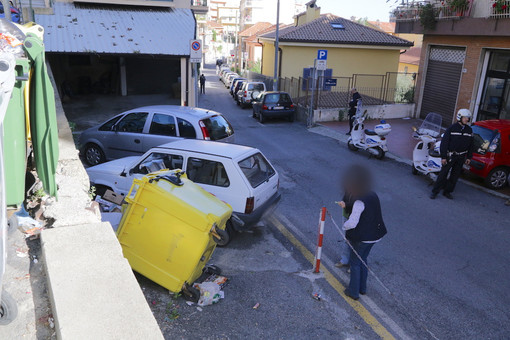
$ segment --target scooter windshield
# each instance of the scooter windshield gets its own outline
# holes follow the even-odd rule
[[[427,135],[435,138],[439,136],[441,131],[442,125],[442,116],[437,113],[432,112],[428,113],[425,119],[422,123],[419,129],[415,132],[419,135]]]

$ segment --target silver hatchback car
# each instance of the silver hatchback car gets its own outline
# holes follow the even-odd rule
[[[234,143],[234,131],[231,125],[220,113],[204,109],[171,105],[160,105],[136,108],[117,115],[104,123],[85,130],[80,136],[79,144],[80,152],[87,164],[92,166],[110,160],[130,156],[141,155],[151,148],[182,138],[209,140]]]

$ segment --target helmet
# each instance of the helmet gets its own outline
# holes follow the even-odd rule
[[[457,113],[456,117],[458,122],[459,121],[463,118],[461,117],[468,117],[470,119],[472,117],[472,113],[467,109],[460,109]]]

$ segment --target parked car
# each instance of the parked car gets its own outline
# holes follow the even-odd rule
[[[223,73],[221,78],[220,79],[225,85],[227,81],[227,77],[233,74],[237,74],[234,72],[229,70]]]
[[[89,165],[95,165],[108,160],[129,156],[140,155],[153,147],[179,139],[185,138],[229,142],[234,142],[234,131],[231,125],[220,113],[204,109],[171,105],[161,105],[136,108],[122,113],[101,124],[88,129],[81,133],[79,144],[80,152]]]
[[[20,24],[20,12],[18,8],[14,7],[14,6],[11,0],[9,3],[10,4],[11,20],[12,22]],[[3,5],[4,4],[0,3],[0,18],[5,18],[5,14]]]
[[[238,93],[238,104],[243,108],[247,107],[247,106],[251,105],[252,100],[257,97],[261,93],[266,91],[265,83],[261,82],[257,82],[249,81],[244,83],[241,89]]]
[[[257,116],[262,124],[266,118],[285,117],[291,122],[294,121],[295,107],[289,94],[285,92],[275,91],[276,92],[271,91],[262,93],[252,101],[253,111],[252,115],[255,119]]]
[[[473,157],[469,167],[470,172],[483,178],[487,187],[494,189],[500,189],[507,185],[510,172],[510,120],[499,119],[474,122],[472,126],[474,138],[474,144]]]
[[[241,89],[243,84],[249,80],[244,79],[242,80],[238,80],[235,84],[235,86],[232,91],[232,95],[237,104],[239,105],[238,99],[238,95],[237,94],[240,90]]]
[[[246,80],[246,78],[238,77],[232,79],[229,91],[229,92],[232,96],[234,92],[233,91],[238,81],[242,80]]]
[[[194,140],[181,140],[162,145],[151,149],[140,157],[128,157],[101,164],[86,169],[91,183],[96,189],[96,193],[100,194],[108,189],[124,195],[128,193],[134,178],[140,178],[149,173],[166,168],[171,169],[181,169],[185,171],[189,179],[203,187],[207,191],[232,206],[234,213],[232,219],[227,225],[227,230],[231,235],[233,230],[245,230],[257,223],[265,212],[280,199],[278,173],[271,164],[258,149],[240,145]]]
[[[241,77],[236,73],[234,73],[229,75],[226,78],[225,86],[228,88],[230,88],[231,84],[233,79]]]
[[[226,68],[222,68],[219,73],[219,77],[220,81],[224,82],[223,81],[223,77],[228,73],[232,73],[232,72],[229,68],[225,67]]]

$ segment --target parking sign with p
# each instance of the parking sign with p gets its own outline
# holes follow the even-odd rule
[[[327,50],[318,50],[318,52],[317,59],[320,60],[327,60]]]

